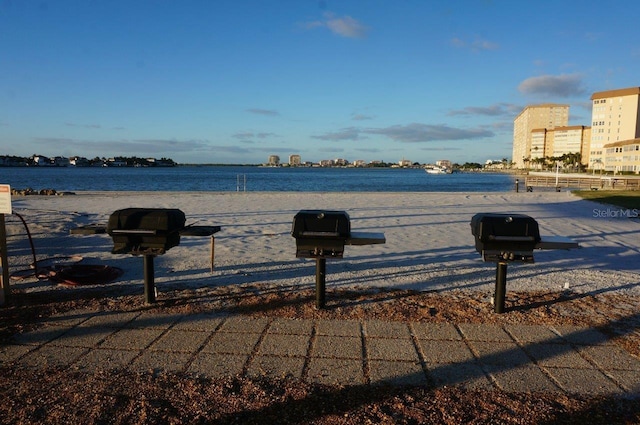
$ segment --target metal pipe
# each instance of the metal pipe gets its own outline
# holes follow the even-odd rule
[[[6,301],[8,301],[10,297],[10,279],[8,259],[7,248],[5,220],[5,215],[0,212],[0,266],[2,269],[2,273],[0,279],[0,306],[4,305]]]
[[[33,259],[33,263],[34,277],[37,277],[38,273],[37,258],[34,245],[32,236],[25,219],[24,220],[23,216],[14,211],[13,214],[17,216],[21,221],[25,229],[31,249]]]
[[[325,293],[326,287],[326,259],[321,257],[317,257],[316,260],[316,307],[319,309],[323,309],[326,304],[326,297]]]
[[[155,302],[155,295],[154,272],[154,255],[144,255],[144,288],[145,302],[150,304]]]
[[[506,284],[507,268],[507,262],[498,262],[496,269],[496,279],[494,301],[494,313],[504,313],[505,307]]]

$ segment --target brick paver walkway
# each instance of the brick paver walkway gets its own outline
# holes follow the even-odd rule
[[[0,346],[0,364],[39,368],[58,366],[80,369],[125,369],[137,371],[176,371],[210,377],[230,375],[292,377],[311,382],[346,385],[370,384],[460,386],[477,389],[500,389],[511,392],[541,391],[601,395],[640,396],[640,360],[609,341],[601,332],[591,328],[508,325],[406,323],[381,321],[305,320],[206,315],[175,315],[143,312],[103,313],[73,311],[45,320],[37,330],[15,336],[11,343]]]

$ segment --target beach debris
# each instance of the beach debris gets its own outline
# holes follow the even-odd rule
[[[39,278],[43,279],[47,279],[55,283],[68,286],[93,285],[104,284],[114,281],[125,272],[121,269],[116,267],[105,265],[74,264],[70,265],[56,265],[39,270]]]
[[[10,193],[14,196],[28,196],[32,195],[51,196],[56,196],[75,195],[74,192],[67,191],[59,192],[51,188],[47,188],[38,190],[31,188],[18,189],[12,188]]]

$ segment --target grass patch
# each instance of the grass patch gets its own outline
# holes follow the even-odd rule
[[[640,209],[640,191],[601,191],[603,190],[593,191],[581,190],[572,192],[582,198],[600,203],[607,204],[629,209]]]

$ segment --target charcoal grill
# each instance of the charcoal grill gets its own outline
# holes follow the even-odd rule
[[[316,262],[316,307],[320,309],[324,308],[326,304],[326,259],[343,259],[345,245],[357,245],[382,244],[386,241],[383,233],[351,232],[351,224],[349,216],[345,211],[317,210],[301,210],[294,216],[291,234],[296,240],[296,258],[314,258]]]
[[[113,238],[114,246],[111,253],[120,254],[142,255],[144,259],[144,284],[145,302],[150,303],[155,302],[154,263],[154,257],[163,254],[171,248],[180,244],[180,232],[185,226],[185,214],[179,209],[145,208],[127,208],[113,212],[110,216],[107,227],[107,233]]]
[[[496,262],[496,278],[494,300],[494,312],[503,314],[505,306],[507,263],[534,263],[534,257],[533,253],[535,249],[568,249],[580,247],[577,243],[567,238],[561,237],[541,237],[537,221],[531,217],[523,214],[485,213],[478,213],[472,217],[470,225],[472,233],[475,238],[475,248],[481,255],[484,262]]]
[[[345,242],[350,236],[351,232],[350,227],[350,219],[347,213],[343,211],[301,210],[294,217],[292,228],[292,234],[296,239],[296,257],[301,258],[343,258]]]

